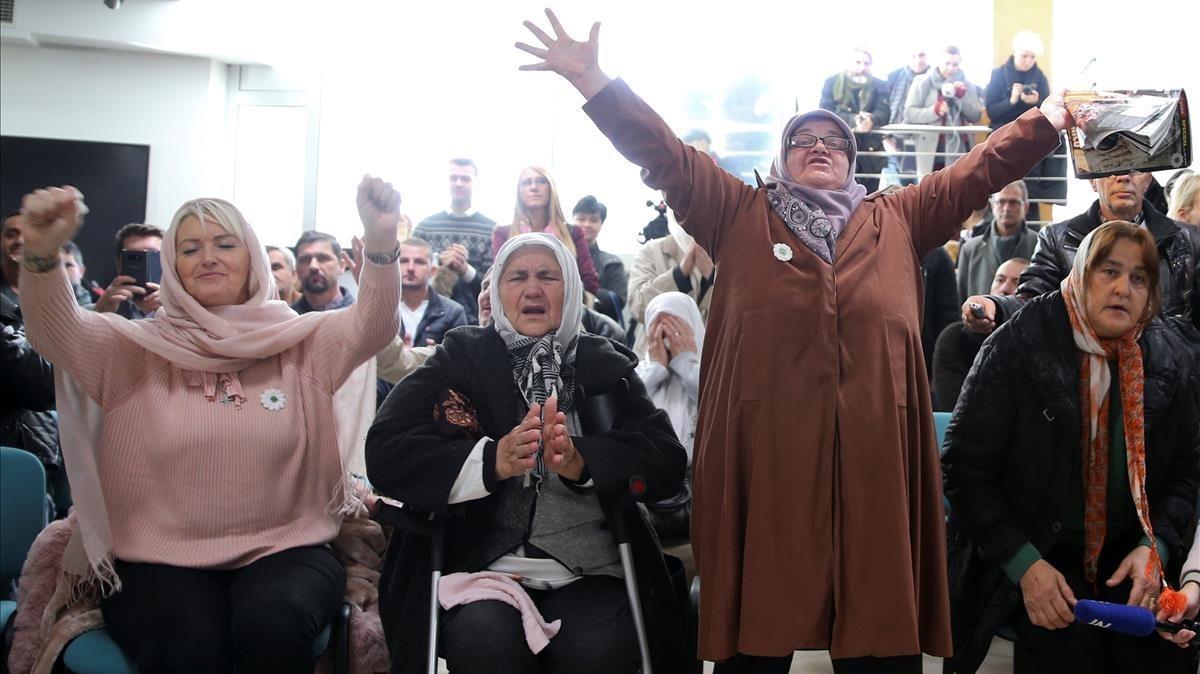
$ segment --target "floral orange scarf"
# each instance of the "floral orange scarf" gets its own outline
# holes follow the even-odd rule
[[[1108,360],[1117,359],[1128,478],[1135,509],[1144,533],[1150,541],[1150,559],[1145,572],[1152,579],[1156,571],[1162,584],[1163,567],[1155,542],[1145,488],[1146,470],[1146,454],[1144,424],[1144,385],[1145,375],[1141,350],[1137,342],[1151,317],[1144,319],[1122,337],[1115,339],[1101,339],[1088,322],[1085,299],[1087,291],[1084,274],[1092,237],[1088,235],[1080,246],[1071,272],[1061,285],[1076,347],[1082,352],[1079,387],[1083,427],[1081,439],[1085,496],[1085,519],[1084,568],[1087,579],[1095,584],[1099,557],[1106,535],[1110,436],[1110,404],[1111,376]]]

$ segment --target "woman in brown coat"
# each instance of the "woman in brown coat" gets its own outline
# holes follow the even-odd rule
[[[572,40],[548,11],[555,37],[525,22],[545,47],[517,46],[544,60],[522,69],[556,71],[589,99],[583,109],[623,155],[641,168],[647,186],[663,190],[680,223],[720,265],[703,352],[700,410],[696,444],[692,540],[702,581],[699,650],[704,660],[732,660],[718,671],[787,671],[793,650],[830,649],[835,671],[920,672],[920,652],[946,657],[951,653],[940,468],[920,339],[921,285],[919,259],[958,233],[960,223],[995,190],[1018,178],[1058,145],[1059,131],[1072,122],[1059,100],[1027,113],[947,169],[907,189],[868,196],[850,173],[856,152],[851,131],[836,116],[820,111],[797,116],[787,124],[768,187],[751,188],[675,137],[668,125],[621,81],[608,78],[597,65],[598,23],[586,43]]]

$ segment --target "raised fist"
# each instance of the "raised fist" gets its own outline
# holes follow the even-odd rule
[[[61,246],[73,238],[88,210],[83,201],[83,195],[73,186],[40,188],[22,198],[21,219],[24,238],[24,258],[27,265],[42,272],[57,262]]]
[[[398,228],[400,220],[400,194],[389,184],[380,179],[365,175],[358,187],[356,200],[359,215],[364,227],[363,243],[367,254],[391,253],[396,249]]]

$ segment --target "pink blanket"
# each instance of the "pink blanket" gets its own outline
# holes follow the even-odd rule
[[[486,571],[475,573],[454,573],[442,577],[439,584],[438,599],[444,610],[458,605],[487,600],[500,601],[514,607],[520,612],[527,643],[532,653],[537,654],[548,645],[549,639],[557,634],[561,626],[561,619],[547,623],[530,597],[522,586],[509,575],[495,572]]]

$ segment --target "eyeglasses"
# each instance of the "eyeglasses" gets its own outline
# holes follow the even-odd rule
[[[544,187],[549,186],[549,180],[543,176],[539,176],[535,177],[522,179],[518,182],[520,187],[529,187],[535,185]]]
[[[792,148],[809,148],[814,147],[817,141],[821,141],[827,150],[846,152],[851,144],[849,140],[840,136],[834,136],[818,137],[814,135],[805,133],[798,133],[788,139],[788,145]]]

